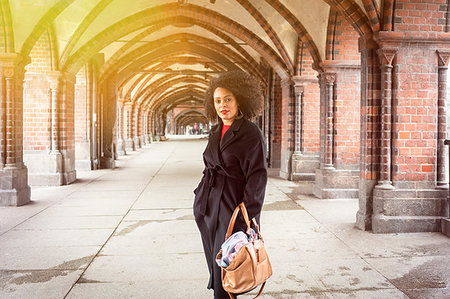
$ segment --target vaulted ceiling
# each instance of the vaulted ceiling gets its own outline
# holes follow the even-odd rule
[[[104,64],[101,70],[102,80],[113,79],[126,98],[151,107],[169,106],[183,98],[187,100],[198,99],[207,86],[207,78],[225,70],[240,68],[248,71],[265,80],[265,75],[260,63],[263,59],[280,77],[288,77],[293,75],[299,41],[306,44],[315,64],[326,58],[327,25],[331,7],[345,14],[360,35],[373,29],[372,17],[367,16],[366,11],[370,6],[380,11],[381,0],[142,0],[9,0],[15,51],[27,55],[40,35],[48,30],[53,38],[56,64],[58,69],[75,73],[92,57],[99,54],[104,56]]]

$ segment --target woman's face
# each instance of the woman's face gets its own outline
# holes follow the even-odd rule
[[[219,87],[215,89],[213,97],[214,103],[215,108],[218,115],[222,120],[225,125],[231,125],[234,120],[238,114],[238,104],[236,99],[232,92],[224,88]]]

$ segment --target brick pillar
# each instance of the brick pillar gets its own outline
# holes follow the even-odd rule
[[[281,134],[282,126],[282,96],[280,78],[276,75],[271,78],[273,79],[271,83],[272,85],[270,97],[271,97],[270,104],[270,120],[269,124],[270,128],[269,133],[270,133],[269,156],[269,165],[274,168],[280,168],[281,162],[281,142],[282,132]]]
[[[23,162],[23,96],[23,91],[22,87],[24,72],[24,64],[21,56],[14,53],[2,53],[0,57],[0,106],[1,110],[0,137],[1,150],[0,155],[0,206],[20,206],[30,202],[30,188],[28,185],[28,172],[26,167]]]
[[[372,35],[364,36],[359,39],[359,48],[361,56],[361,129],[360,151],[361,155],[360,160],[361,169],[360,170],[359,193],[359,209],[356,215],[356,227],[362,230],[372,230],[373,201],[373,190],[379,178],[379,154],[378,143],[380,134],[380,92],[379,88],[380,84],[380,73],[379,60],[375,50],[379,47],[374,41]]]
[[[126,125],[127,123],[126,132],[127,132],[126,137],[125,144],[127,152],[128,151],[134,151],[136,150],[135,143],[133,139],[133,106],[131,102],[127,101],[126,103],[125,101],[125,106]]]
[[[152,135],[151,118],[151,111],[149,108],[146,113],[146,125],[147,129],[148,141],[149,144],[152,143],[153,139]]]
[[[136,148],[141,148],[142,146],[140,136],[141,132],[140,131],[140,107],[135,105],[132,114],[133,112],[133,121],[134,121],[133,125],[134,129],[133,140]]]
[[[115,169],[114,146],[114,130],[116,119],[116,112],[117,96],[116,92],[115,83],[113,80],[105,80],[107,81],[102,85],[102,104],[101,111],[102,119],[101,123],[102,131],[102,149],[100,161],[101,168],[106,169]]]
[[[143,110],[143,128],[144,140],[144,144],[147,145],[151,143],[149,131],[149,123],[148,119],[149,113],[149,109],[147,108]]]
[[[381,57],[389,61],[390,49],[396,49],[395,58],[392,63],[392,122],[390,138],[391,149],[390,176],[392,183],[392,188],[381,188],[377,186],[373,191],[373,205],[372,230],[376,233],[436,231],[441,230],[442,208],[447,199],[447,190],[443,190],[442,185],[437,188],[437,179],[442,183],[443,176],[442,169],[443,151],[440,140],[444,138],[445,133],[438,134],[445,128],[445,118],[442,100],[445,96],[439,86],[443,70],[439,71],[439,54],[435,50],[449,51],[448,35],[440,34],[418,37],[414,33],[380,32],[375,35],[375,40],[379,45]],[[380,181],[382,187],[389,177],[388,168],[384,167],[388,161],[386,152],[389,136],[384,134],[387,132],[386,119],[382,118],[382,133],[380,137],[381,157]],[[384,90],[382,97],[383,102],[390,97],[384,86],[388,79],[386,66],[381,69],[383,81],[381,85]],[[385,108],[389,108],[389,103],[384,102]]]
[[[73,183],[76,179],[75,161],[74,118],[74,92],[75,76],[71,74],[58,71],[55,71],[47,74],[50,90],[49,94],[50,98],[51,130],[50,152],[48,162],[41,160],[41,170],[33,173],[34,179],[38,185],[54,185],[58,186]]]
[[[75,166],[78,171],[86,171],[91,170],[91,147],[90,140],[92,125],[92,121],[91,104],[89,100],[88,81],[88,68],[86,65],[76,74],[75,95],[74,103],[75,107],[75,155],[76,159],[75,162]]]
[[[324,61],[321,65],[323,71],[320,75],[321,98],[320,119],[321,124],[320,169],[316,169],[315,183],[313,189],[313,194],[320,198],[358,198],[360,154],[359,156],[360,141],[360,64],[350,64],[340,61]]]
[[[294,82],[290,78],[286,78],[281,81],[281,90],[282,94],[281,97],[282,101],[281,105],[282,109],[281,128],[281,156],[280,177],[290,180],[292,179],[292,156],[294,152],[295,140],[295,97],[293,87]]]
[[[125,111],[124,106],[124,101],[123,97],[118,99],[117,112],[117,153],[120,155],[126,155],[126,151],[124,137],[124,117]]]
[[[311,106],[316,106],[320,103],[320,98],[319,94],[307,94],[313,90],[310,87],[318,84],[317,79],[311,78],[304,76],[293,76],[295,99],[295,150],[292,159],[292,179],[296,181],[315,181],[315,170],[319,168],[319,151],[311,151],[309,145],[313,142],[311,134],[305,133],[305,130],[310,129],[309,127],[312,122],[316,123],[316,130],[320,130],[319,113],[312,113]],[[304,149],[306,145],[307,150]]]

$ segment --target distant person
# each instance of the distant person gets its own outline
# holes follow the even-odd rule
[[[253,76],[241,71],[230,71],[210,80],[204,104],[207,117],[211,122],[216,124],[210,131],[209,140],[203,155],[205,166],[202,178],[198,186],[194,191],[195,197],[193,210],[196,222],[200,232],[210,275],[208,289],[214,289],[214,298],[224,299],[229,298],[228,293],[222,287],[221,269],[216,263],[215,259],[224,241],[227,228],[234,209],[243,201],[251,218],[256,217],[258,223],[264,199],[267,180],[266,149],[263,136],[261,130],[250,120],[259,115],[263,107],[263,96],[259,83]],[[240,213],[234,231],[246,231],[246,225]]]

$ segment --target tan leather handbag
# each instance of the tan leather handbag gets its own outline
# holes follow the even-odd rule
[[[252,220],[255,225],[257,238],[253,237],[250,242],[239,250],[237,254],[227,268],[222,267],[222,284],[225,291],[226,289],[231,299],[232,297],[231,293],[236,294],[243,293],[253,289],[261,284],[261,288],[255,299],[262,293],[266,281],[272,274],[272,268],[266,251],[264,246],[264,242],[260,232],[259,227],[254,217]],[[250,221],[244,203],[241,203],[235,210],[230,220],[225,239],[227,239],[231,236],[239,210],[241,210],[245,220],[249,232],[250,230]],[[217,255],[218,260],[222,257],[222,249]]]

